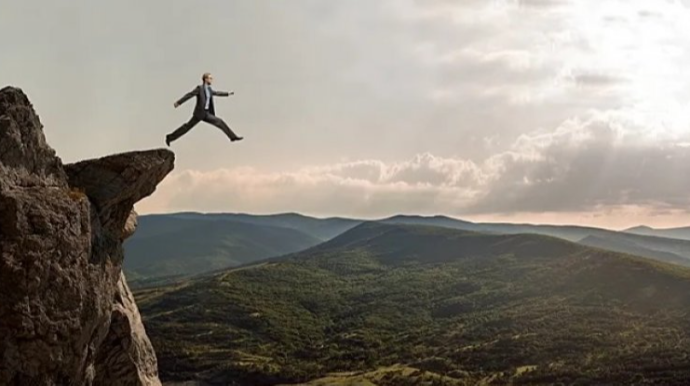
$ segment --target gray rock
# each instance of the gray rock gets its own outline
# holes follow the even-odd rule
[[[112,314],[109,333],[99,349],[96,364],[96,375],[95,384],[116,386],[135,385],[148,386],[159,385],[157,360],[153,348],[145,331],[143,323],[134,299],[123,274],[119,282]]]
[[[153,193],[157,184],[173,169],[174,154],[166,149],[125,153],[65,166],[46,142],[40,121],[28,99],[20,89],[7,87],[0,90],[0,385],[104,385],[109,384],[158,385],[156,358],[122,273],[122,240],[136,228],[136,216],[130,217],[134,203]]]

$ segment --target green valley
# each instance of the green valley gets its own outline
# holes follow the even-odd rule
[[[163,381],[195,380],[214,385],[268,385],[300,383],[314,385],[370,385],[573,384],[673,384],[689,378],[690,332],[690,269],[590,247],[547,236],[528,234],[505,235],[476,233],[447,228],[368,222],[304,251],[171,286],[137,291],[136,298],[158,356]]]

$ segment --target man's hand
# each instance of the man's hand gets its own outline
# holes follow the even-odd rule
[[[177,101],[175,102],[174,103],[174,108],[180,107],[178,106],[180,105]]]

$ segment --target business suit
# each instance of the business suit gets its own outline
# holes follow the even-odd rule
[[[193,114],[190,120],[181,126],[172,133],[166,136],[166,141],[168,144],[184,135],[201,121],[206,122],[219,128],[233,141],[241,139],[229,127],[223,120],[215,115],[215,110],[213,100],[213,96],[226,97],[230,95],[228,92],[216,91],[211,88],[210,85],[202,85],[196,87],[177,101],[176,106],[181,105],[193,97],[196,97],[196,102]],[[208,87],[210,92],[207,99],[205,87]]]

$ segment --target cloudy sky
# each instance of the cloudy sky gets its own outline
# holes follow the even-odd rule
[[[442,214],[471,220],[584,224],[620,228],[645,223],[657,227],[690,225],[690,0],[377,0],[295,0],[119,1],[115,2],[26,0],[0,4],[0,84],[20,86],[30,97],[43,122],[48,140],[66,163],[116,152],[165,146],[163,137],[189,118],[193,101],[175,110],[172,103],[197,84],[202,71],[214,73],[216,89],[236,92],[233,97],[216,100],[216,110],[245,141],[230,143],[217,128],[202,123],[173,145],[177,167],[153,195],[136,206],[141,213],[182,211],[271,213],[292,211],[313,215],[377,218],[395,214]]]

